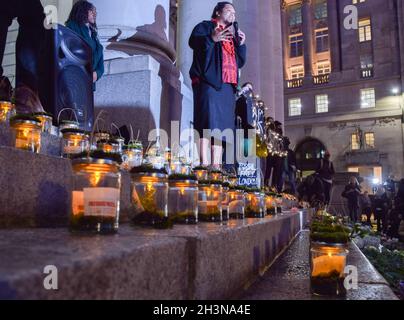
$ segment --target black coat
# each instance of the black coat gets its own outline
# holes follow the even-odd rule
[[[209,21],[203,21],[196,26],[193,30],[189,41],[189,45],[193,50],[193,62],[190,71],[190,75],[191,79],[198,78],[202,81],[206,82],[217,90],[221,89],[223,83],[222,78],[222,46],[221,42],[214,42],[211,36],[216,26],[215,22]],[[243,67],[246,61],[246,45],[236,46],[235,44],[236,58],[239,69]]]
[[[347,184],[342,194],[342,197],[346,198],[348,200],[348,204],[350,205],[354,205],[357,207],[359,207],[359,200],[361,193],[361,189],[359,185],[357,185]]]

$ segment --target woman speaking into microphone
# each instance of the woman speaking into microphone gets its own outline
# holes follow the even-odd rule
[[[212,137],[216,140],[211,150],[209,147],[210,137],[203,137],[203,129],[218,129],[223,132],[227,129],[231,129],[234,134],[235,124],[235,94],[239,79],[239,69],[243,67],[246,61],[246,55],[245,34],[238,27],[236,20],[236,10],[231,2],[219,2],[214,9],[211,20],[201,22],[195,27],[188,42],[193,51],[193,62],[190,72],[194,96],[194,128],[198,131],[201,138],[200,146],[201,162],[204,166],[210,164],[210,155],[212,155],[212,164],[215,169],[220,169],[222,164],[223,142],[234,144],[234,141],[225,141],[222,135]]]

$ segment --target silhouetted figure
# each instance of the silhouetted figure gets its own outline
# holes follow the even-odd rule
[[[332,186],[333,181],[333,177],[335,173],[334,167],[332,162],[330,159],[330,154],[327,150],[324,156],[324,159],[321,159],[319,166],[316,171],[321,179],[322,179],[324,187],[325,199],[325,205],[329,205],[330,201],[330,197]]]
[[[11,24],[14,18],[17,18],[19,25],[18,35],[16,43],[16,87],[26,86],[38,96],[39,82],[39,62],[41,55],[41,51],[43,48],[45,33],[44,23],[45,17],[44,11],[40,0],[13,0],[11,1],[3,1],[0,11],[0,76],[3,76],[3,68],[1,67],[3,59],[7,36],[8,28]]]
[[[342,197],[346,198],[348,201],[348,209],[351,222],[356,223],[358,219],[359,202],[359,198],[361,193],[361,189],[357,179],[355,178],[357,177],[351,177],[350,180],[349,184],[347,185],[342,193]]]

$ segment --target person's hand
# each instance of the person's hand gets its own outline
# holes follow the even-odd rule
[[[93,74],[93,83],[95,83],[98,79],[97,73],[94,71]]]
[[[232,40],[233,36],[233,35],[229,29],[232,26],[228,26],[222,30],[219,29],[219,27],[215,28],[215,29],[212,34],[212,38],[214,42],[229,42]]]
[[[246,36],[245,33],[240,30],[238,30],[238,35],[240,38],[240,45],[244,45],[246,40]]]

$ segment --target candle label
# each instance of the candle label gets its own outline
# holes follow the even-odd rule
[[[85,216],[94,216],[115,217],[117,214],[117,210],[119,202],[119,189],[115,188],[84,188],[84,212]]]

